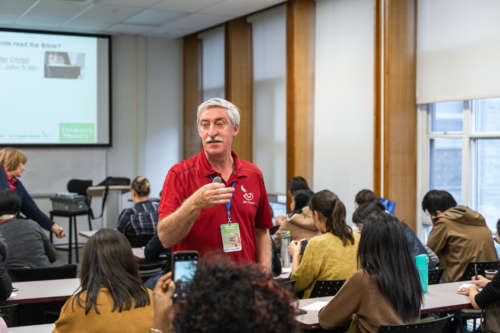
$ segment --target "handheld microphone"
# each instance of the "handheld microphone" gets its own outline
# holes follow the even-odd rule
[[[219,176],[217,176],[212,179],[212,183],[222,183],[222,178]]]

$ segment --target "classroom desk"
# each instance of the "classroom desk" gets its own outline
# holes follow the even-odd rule
[[[448,312],[471,307],[470,301],[467,296],[457,294],[458,287],[465,283],[464,281],[457,282],[429,285],[428,292],[424,294],[422,307],[421,308],[421,314],[425,314],[437,312]],[[302,328],[308,330],[313,330],[319,328],[318,317],[318,313],[321,307],[327,304],[332,297],[328,296],[329,297],[323,297],[298,300],[298,308],[303,309],[307,307],[312,307],[305,314],[299,315],[295,318]]]
[[[48,333],[52,332],[55,327],[55,324],[50,324],[33,325],[27,326],[21,326],[8,328],[8,333],[35,333],[33,332],[40,333]]]
[[[67,300],[69,297],[73,295],[80,285],[80,278],[72,278],[70,279],[44,280],[39,281],[17,282],[13,282],[13,287],[17,289],[17,291],[13,291],[10,297],[4,302],[7,304],[20,304],[29,303],[52,302],[58,302]]]
[[[79,231],[79,235],[81,235],[83,237],[87,238],[87,239],[93,236],[98,230],[87,230],[85,231]]]
[[[144,260],[145,258],[144,249],[146,248],[142,247],[140,248],[132,248],[132,251],[135,258],[139,261]],[[89,238],[93,236],[98,230],[93,230],[89,231],[80,231],[79,234],[84,237],[87,238]]]

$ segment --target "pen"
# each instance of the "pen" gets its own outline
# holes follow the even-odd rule
[[[474,270],[476,278],[478,278],[477,264],[474,264]]]

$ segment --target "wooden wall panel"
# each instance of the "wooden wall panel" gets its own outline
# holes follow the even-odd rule
[[[197,132],[196,117],[197,106],[201,103],[202,97],[202,42],[195,34],[187,36],[183,40],[183,54],[184,58],[183,67],[183,138],[183,158],[187,159],[199,153],[202,147],[201,140]]]
[[[417,165],[417,117],[416,94],[416,24],[417,0],[384,0],[384,7],[384,162],[384,197],[396,202],[396,216],[405,222],[414,230],[416,229]]]
[[[381,126],[382,120],[382,42],[382,13],[381,8],[383,0],[374,0],[374,5],[375,9],[374,14],[374,139],[373,152],[374,156],[373,173],[373,190],[378,197],[380,197],[382,193],[381,186],[382,170],[381,166],[382,142],[382,130]]]
[[[286,29],[287,53],[287,143],[287,181],[293,177],[298,176],[304,176],[312,187],[313,178],[314,120],[314,75],[315,67],[314,63],[315,35],[315,0],[292,0],[287,3],[287,25]]]
[[[248,161],[253,161],[253,60],[252,37],[252,28],[251,24],[247,22],[246,18],[240,18],[228,22],[226,25],[226,37],[225,41],[226,49],[226,66],[225,70],[226,78],[225,86],[226,98],[233,103],[239,108],[241,117],[239,134],[233,142],[233,149],[238,155],[241,158]]]

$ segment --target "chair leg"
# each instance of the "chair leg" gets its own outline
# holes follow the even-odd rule
[[[69,221],[69,230],[68,249],[68,263],[71,264],[72,264],[72,244],[73,230],[73,226],[72,219],[70,216]]]
[[[91,217],[90,211],[87,216],[88,218],[89,230],[92,230],[92,226]]]
[[[74,236],[75,251],[76,263],[79,263],[78,243],[78,239],[77,224],[77,216],[73,216],[74,230]]]
[[[49,233],[50,243],[53,244],[53,234],[50,230]],[[51,212],[50,216],[50,220],[53,221],[53,215]]]

